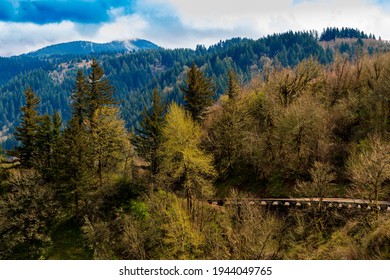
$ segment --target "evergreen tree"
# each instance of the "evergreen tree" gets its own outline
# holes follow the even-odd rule
[[[142,116],[142,120],[140,122],[140,129],[137,129],[138,135],[135,136],[132,142],[136,148],[138,155],[142,157],[149,162],[150,166],[150,170],[153,175],[157,174],[159,162],[159,158],[157,152],[161,142],[161,129],[163,122],[166,106],[165,102],[162,101],[157,89],[155,88],[153,91],[153,95],[152,108],[148,111],[145,106]]]
[[[228,73],[228,86],[227,95],[230,97],[228,98],[232,100],[236,99],[239,93],[240,88],[238,83],[236,74],[232,68],[231,68]]]
[[[37,149],[37,153],[39,156],[35,161],[36,167],[40,172],[45,181],[50,182],[55,180],[57,176],[57,172],[63,167],[59,165],[58,156],[59,158],[59,143],[61,136],[60,130],[62,125],[62,121],[57,111],[55,111],[52,117],[45,115],[40,118],[36,139]]]
[[[63,168],[58,172],[57,177],[61,179],[65,184],[63,185],[62,194],[64,197],[64,201],[69,202],[68,196],[73,197],[76,217],[79,215],[79,199],[85,188],[92,184],[93,178],[93,162],[91,159],[93,154],[91,142],[91,138],[83,126],[79,126],[73,117],[69,122],[64,134],[63,141],[61,148],[59,162],[62,163]]]
[[[52,117],[53,131],[53,136],[55,140],[59,140],[58,139],[60,136],[62,124],[62,120],[60,114],[56,111],[55,111]]]
[[[52,153],[53,131],[53,124],[51,120],[49,115],[42,116],[38,126],[36,138],[37,153],[39,154],[39,158],[36,161],[36,165],[43,175],[47,175],[47,174],[52,172],[50,172],[52,160]]]
[[[63,173],[67,188],[64,192],[74,196],[76,215],[79,215],[79,203],[80,199],[88,199],[89,195],[93,194],[97,187],[101,188],[104,184],[105,180],[105,175],[114,171],[118,164],[127,161],[130,149],[129,137],[124,127],[123,122],[118,116],[118,109],[109,107],[116,103],[112,97],[113,89],[108,80],[104,79],[104,72],[102,67],[94,59],[91,65],[92,69],[90,74],[87,79],[83,75],[82,71],[78,71],[72,96],[72,115],[64,134],[64,152],[63,159],[66,171]]]
[[[91,120],[96,110],[101,108],[106,105],[112,105],[117,103],[113,97],[113,88],[110,84],[109,81],[104,78],[104,71],[102,67],[98,63],[94,58],[91,65],[91,72],[88,77],[86,89],[87,89],[87,93],[88,99],[87,101],[88,107],[87,106],[89,120]],[[80,86],[80,91],[83,91],[82,84],[82,78],[80,81],[76,82],[77,84],[77,87]],[[80,82],[80,85],[78,85],[78,82]],[[76,91],[79,91],[78,87]]]
[[[72,91],[71,100],[71,109],[72,107],[71,117],[66,127],[63,139],[62,156],[60,160],[63,164],[64,167],[61,173],[63,182],[66,182],[66,187],[63,191],[65,196],[72,195],[75,203],[75,212],[78,216],[79,208],[79,203],[80,193],[92,182],[93,172],[93,163],[91,159],[93,154],[89,136],[86,130],[86,122],[89,117],[89,104],[90,96],[88,93],[88,86],[87,81],[82,71],[78,70],[76,78],[74,88]]]
[[[22,167],[29,168],[33,167],[34,159],[37,155],[36,150],[37,152],[36,146],[37,148],[36,138],[38,131],[38,124],[40,119],[38,115],[37,108],[40,102],[39,98],[35,94],[30,87],[26,89],[25,94],[26,103],[21,109],[22,113],[23,113],[21,122],[19,127],[16,127],[15,132],[15,137],[21,144],[21,146],[16,147],[16,155],[20,158]]]
[[[87,99],[87,85],[85,77],[82,71],[78,70],[76,78],[76,82],[74,90],[72,91],[71,100],[72,113],[71,122],[73,122],[79,126],[81,126],[87,112],[87,103],[86,105]]]
[[[197,121],[201,121],[205,113],[205,109],[213,104],[213,97],[216,91],[216,87],[214,86],[211,78],[206,78],[204,73],[193,63],[187,73],[186,87],[181,87],[181,91],[184,93],[185,107],[190,113],[193,119]]]

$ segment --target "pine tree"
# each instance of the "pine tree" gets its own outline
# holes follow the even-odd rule
[[[36,138],[38,131],[38,124],[40,119],[38,115],[37,108],[40,102],[39,98],[35,94],[30,87],[26,89],[25,93],[26,105],[20,108],[23,114],[21,122],[19,127],[16,127],[15,131],[15,137],[21,144],[21,146],[16,147],[16,154],[20,159],[22,167],[29,168],[33,167],[34,163],[34,159],[37,155],[37,147]]]
[[[186,87],[181,87],[181,91],[184,93],[185,107],[191,114],[192,118],[197,121],[201,121],[204,116],[205,109],[213,104],[213,96],[215,95],[216,87],[214,86],[211,78],[206,78],[203,72],[193,63],[187,73]]]
[[[135,136],[132,142],[136,148],[138,155],[144,158],[150,165],[150,170],[152,175],[156,175],[158,170],[159,160],[157,153],[159,147],[161,142],[161,128],[163,123],[166,106],[165,102],[162,101],[157,89],[153,89],[153,96],[152,107],[149,111],[146,107],[142,114],[142,119],[140,122],[140,129],[137,129],[138,135]]]

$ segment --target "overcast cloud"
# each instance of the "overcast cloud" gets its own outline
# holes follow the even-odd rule
[[[390,39],[390,5],[385,0],[329,0],[275,0],[267,1],[245,0],[118,0],[111,1],[106,0],[0,0],[0,56],[7,56],[25,53],[50,44],[78,40],[87,40],[99,42],[137,38],[147,39],[165,48],[187,47],[193,48],[198,44],[210,45],[232,37],[244,37],[259,38],[265,35],[293,30],[316,30],[320,32],[326,27],[353,27],[386,39]]]

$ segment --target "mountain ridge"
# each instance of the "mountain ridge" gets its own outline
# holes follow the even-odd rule
[[[270,35],[257,39],[238,37],[223,41],[209,47],[199,45],[194,49],[166,49],[162,47],[149,51],[128,51],[131,42],[116,42],[124,48],[123,43],[128,44],[123,52],[103,53],[89,53],[85,55],[51,55],[47,49],[39,56],[27,55],[0,59],[0,135],[3,148],[8,149],[16,145],[15,139],[11,139],[14,127],[18,125],[20,116],[20,109],[24,101],[24,90],[30,86],[41,100],[40,113],[52,115],[54,111],[58,111],[65,122],[70,118],[69,96],[74,88],[75,79],[78,68],[88,74],[88,61],[95,57],[102,65],[107,78],[115,88],[115,98],[120,101],[121,115],[126,123],[126,127],[130,130],[137,126],[144,106],[151,104],[151,93],[155,87],[163,93],[166,101],[183,102],[180,86],[184,81],[185,73],[193,62],[208,76],[212,78],[217,86],[216,98],[227,90],[227,73],[232,69],[238,74],[243,84],[258,75],[263,75],[263,69],[273,65],[293,68],[304,59],[315,58],[320,64],[328,64],[334,62],[334,55],[339,54],[350,60],[355,59],[357,54],[365,53],[369,55],[390,51],[390,44],[378,40],[349,38],[340,42],[340,38],[327,42],[319,42],[317,33],[304,31],[298,32],[289,31],[284,33]],[[146,40],[138,42],[147,44]],[[61,48],[69,46],[65,43]],[[75,45],[80,46],[80,41]]]
[[[50,45],[28,53],[19,56],[30,57],[47,57],[55,55],[85,55],[107,53],[122,53],[133,52],[139,50],[157,49],[161,47],[149,41],[142,39],[132,39],[130,40],[126,40],[120,41],[118,40],[105,43],[98,43],[90,41],[86,41],[82,40],[66,42]]]

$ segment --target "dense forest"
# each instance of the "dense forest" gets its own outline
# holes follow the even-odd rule
[[[68,82],[68,97],[46,93],[39,85],[43,79],[54,83],[44,70],[27,73],[31,80],[13,80],[14,84],[27,82],[23,101],[14,109],[21,108],[20,122],[15,129],[15,137],[20,143],[10,152],[14,158],[2,158],[0,168],[0,259],[386,259],[390,258],[390,224],[389,211],[375,208],[376,202],[390,198],[390,144],[389,140],[390,88],[390,53],[348,55],[337,53],[329,60],[312,33],[287,33],[254,41],[247,39],[232,39],[207,49],[200,47],[196,50],[159,50],[77,63],[82,65]],[[246,197],[297,197],[320,198],[314,206],[280,211],[248,203]],[[370,201],[371,208],[344,210],[326,207],[320,200],[327,197],[363,198]],[[63,109],[53,105],[53,111],[39,109],[45,101],[51,104],[50,98],[58,98],[69,106],[69,114],[65,119]],[[125,121],[134,122],[124,110],[128,106],[141,113],[134,132],[128,132]],[[292,44],[295,55],[283,55],[284,40],[291,42],[292,38],[306,38],[305,44]],[[145,93],[120,94],[134,86],[133,82],[145,85]],[[206,203],[209,198],[229,199],[230,205],[217,206]],[[11,82],[4,87],[12,89]],[[51,84],[54,91],[59,87]]]
[[[221,42],[208,48],[199,45],[195,50],[185,49],[170,50],[161,48],[150,50],[141,50],[131,53],[99,53],[91,55],[48,55],[47,51],[42,56],[28,55],[0,59],[0,141],[5,149],[12,149],[17,143],[12,136],[13,130],[20,123],[20,113],[19,108],[24,104],[24,91],[30,86],[41,100],[38,110],[42,114],[53,114],[56,110],[65,122],[71,118],[71,109],[69,100],[78,69],[82,69],[86,75],[93,57],[101,62],[107,76],[114,88],[114,97],[119,101],[120,113],[124,120],[127,128],[132,130],[139,125],[140,117],[144,105],[151,106],[153,88],[157,88],[168,102],[173,101],[182,103],[182,92],[179,88],[184,81],[185,73],[193,62],[204,71],[206,75],[212,78],[217,88],[215,99],[226,91],[227,87],[226,76],[231,68],[235,71],[240,78],[240,84],[246,84],[253,78],[261,74],[271,65],[282,67],[295,67],[301,60],[314,57],[322,64],[328,64],[333,62],[336,53],[342,53],[352,60],[364,52],[373,54],[387,50],[387,44],[383,42],[375,44],[370,41],[358,41],[354,40],[337,45],[321,45],[318,34],[314,32],[292,32],[270,35],[257,40],[237,38]]]
[[[344,27],[340,29],[338,28],[331,28],[327,27],[329,28],[324,29],[319,39],[321,41],[330,41],[334,40],[338,38],[344,38],[365,39],[376,39],[375,35],[372,34],[368,35],[363,32],[353,28],[344,28]]]

